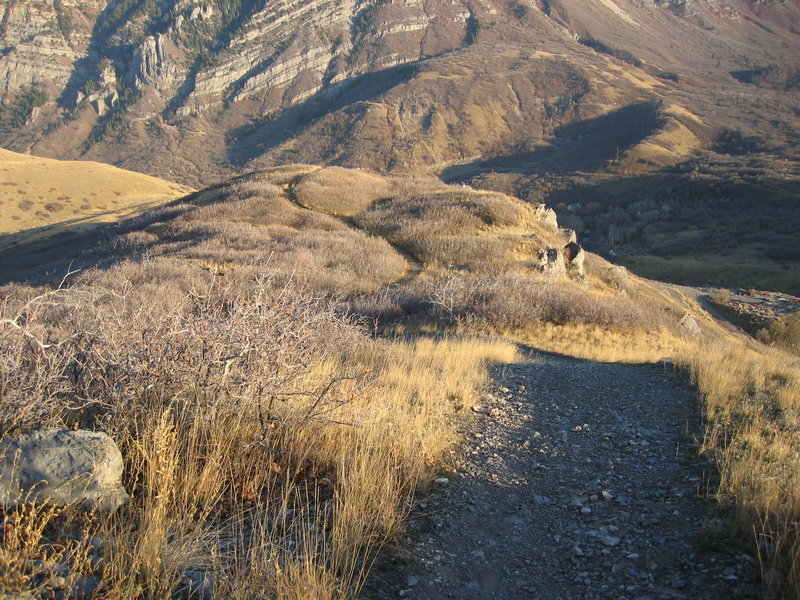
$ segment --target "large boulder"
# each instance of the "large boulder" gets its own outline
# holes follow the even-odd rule
[[[536,267],[541,273],[553,277],[565,276],[566,272],[566,267],[563,254],[557,248],[542,248],[537,251],[536,260]]]
[[[574,241],[570,241],[563,249],[566,267],[569,274],[577,279],[582,280],[585,278],[585,270],[584,265],[586,254],[581,245]]]
[[[122,456],[114,441],[103,432],[77,431],[50,428],[3,439],[0,443],[0,504],[13,505],[28,501],[47,502],[59,506],[74,505],[84,509],[91,509],[103,512],[113,511],[127,502],[129,498],[121,483],[123,464]]]

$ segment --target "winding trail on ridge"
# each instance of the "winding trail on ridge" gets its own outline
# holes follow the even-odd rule
[[[396,286],[405,283],[414,279],[422,273],[424,266],[422,262],[412,253],[383,236],[379,236],[391,246],[397,253],[401,255],[408,265],[405,273],[389,285]],[[300,175],[285,186],[284,191],[287,199],[299,208],[304,210],[321,213],[335,218],[350,228],[369,233],[369,231],[358,225],[354,218],[321,211],[310,207],[299,201],[295,189],[297,182],[304,176]]]
[[[398,577],[373,597],[435,600],[453,598],[568,600],[572,599],[721,599],[754,597],[757,566],[751,557],[714,547],[707,528],[715,523],[710,504],[701,499],[712,465],[697,455],[692,435],[701,430],[699,408],[685,374],[660,366],[592,362],[550,354],[532,353],[522,362],[495,370],[495,390],[485,401],[466,433],[465,453],[449,482],[438,482],[438,490],[424,500],[409,525],[410,543]]]

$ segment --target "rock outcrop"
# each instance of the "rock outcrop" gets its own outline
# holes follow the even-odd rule
[[[538,250],[536,256],[536,269],[543,274],[550,277],[561,277],[565,275],[567,271],[565,262],[564,255],[558,248],[544,248]]]
[[[565,263],[568,274],[579,281],[585,281],[585,270],[584,265],[586,253],[582,247],[575,241],[570,241],[563,249]]]
[[[121,453],[112,439],[103,432],[75,431],[51,428],[4,439],[0,443],[0,504],[11,505],[28,501],[47,502],[59,506],[74,505],[84,509],[111,511],[126,503],[129,498],[121,483],[123,464]]]

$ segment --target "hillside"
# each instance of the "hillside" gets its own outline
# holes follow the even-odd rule
[[[66,229],[76,230],[94,227],[102,223],[112,223],[157,205],[165,203],[190,192],[190,188],[103,164],[83,161],[61,161],[24,155],[0,149],[0,204],[2,208],[0,219],[0,249],[5,249],[58,234]]]
[[[508,156],[543,145],[558,126],[616,114],[642,102],[659,100],[666,109],[637,122],[593,156],[594,167],[621,156],[638,171],[674,164],[697,150],[711,149],[714,135],[725,128],[745,137],[756,134],[770,141],[771,150],[792,157],[796,117],[791,110],[798,57],[797,10],[791,3],[734,1],[670,3],[574,0],[537,5],[526,2],[335,2],[269,3],[256,0],[209,0],[155,4],[149,0],[113,1],[106,6],[89,1],[24,3],[2,2],[6,115],[5,144],[63,158],[80,154],[166,177],[173,171],[184,181],[210,183],[237,168],[297,161],[397,170],[437,172],[450,165],[487,157]],[[686,41],[676,53],[675,39]],[[572,169],[585,162],[576,156]]]
[[[93,159],[195,186],[214,183],[236,173],[291,162],[349,166],[391,172],[432,174],[548,204],[596,251],[622,261],[643,274],[694,284],[754,286],[797,293],[800,285],[794,221],[799,169],[797,163],[798,8],[793,2],[734,0],[639,1],[596,0],[441,2],[264,2],[260,0],[205,0],[194,2],[131,0],[21,3],[0,1],[4,106],[0,129],[3,146],[44,156]]]
[[[106,228],[0,252],[0,430],[3,440],[42,426],[105,431],[119,444],[130,501],[116,516],[21,504],[4,534],[0,590],[127,599],[176,595],[251,599],[254,587],[274,598],[390,597],[430,565],[455,573],[439,592],[433,575],[413,592],[416,598],[475,591],[474,583],[510,593],[520,578],[497,580],[495,564],[514,565],[528,589],[543,581],[557,593],[599,585],[629,586],[629,592],[681,589],[690,598],[726,597],[732,588],[752,593],[759,563],[766,598],[796,589],[796,531],[784,524],[797,514],[797,417],[797,358],[759,345],[720,323],[683,289],[641,279],[579,248],[573,232],[559,227],[552,210],[507,195],[415,176],[307,165],[267,168],[197,192]],[[438,516],[425,508],[430,500],[451,517],[434,535],[416,535],[419,521]],[[546,565],[519,560],[519,545],[550,548]],[[491,519],[496,540],[479,558],[473,542]],[[688,369],[704,400],[698,407],[682,372],[664,372],[671,365]],[[466,546],[436,551],[451,526]],[[468,571],[446,558],[467,553],[478,562]],[[420,544],[419,564],[402,557],[404,544]],[[380,561],[398,561],[371,578],[371,568],[380,550]],[[686,438],[691,419],[705,430],[696,441]],[[427,495],[453,483],[450,500]],[[694,495],[707,487],[715,512]],[[629,583],[630,568],[651,574]],[[511,488],[534,499],[523,506]],[[628,570],[607,568],[610,555]],[[502,365],[489,387],[489,366]],[[704,480],[712,463],[720,475]]]

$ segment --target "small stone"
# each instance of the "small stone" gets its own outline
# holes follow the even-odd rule
[[[605,490],[601,491],[601,495],[604,501],[608,502],[612,501],[614,497],[613,496],[609,491]]]
[[[514,526],[519,526],[524,525],[524,521],[521,519],[515,516],[510,516],[503,519],[503,523]]]
[[[602,543],[607,546],[612,547],[617,546],[621,541],[619,537],[618,537],[608,535],[601,538]]]
[[[686,584],[685,580],[679,578],[675,578],[671,583],[671,586],[676,589],[683,589],[686,585]]]
[[[470,591],[480,591],[481,587],[479,583],[477,582],[471,582],[466,585],[466,588]]]
[[[450,482],[449,478],[445,477],[440,477],[435,479],[435,483],[439,484],[444,485],[448,484]]]
[[[100,585],[100,581],[97,577],[89,575],[91,576],[81,576],[72,585],[70,598],[81,600],[91,598]]]
[[[407,578],[407,586],[410,587],[414,587],[418,584],[418,580],[415,576],[411,575],[410,574]]]
[[[575,546],[572,550],[573,555],[581,557],[585,555],[583,551],[579,546]]]
[[[581,514],[588,515],[592,513],[592,509],[588,506],[583,506],[580,510]]]

